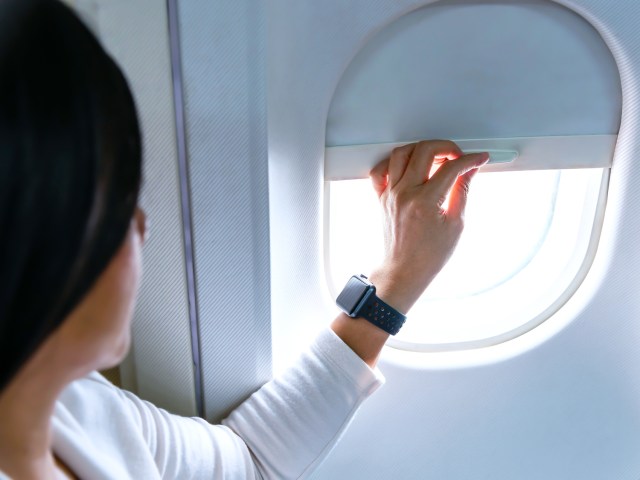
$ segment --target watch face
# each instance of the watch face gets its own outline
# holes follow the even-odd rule
[[[350,278],[345,287],[336,300],[337,305],[349,315],[353,315],[358,306],[372,287],[354,276]]]

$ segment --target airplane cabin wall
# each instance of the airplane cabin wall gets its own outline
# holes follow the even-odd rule
[[[68,1],[87,6],[103,42],[125,69],[137,97],[145,138],[145,186],[142,202],[151,219],[151,236],[145,248],[145,275],[133,330],[133,352],[123,368],[123,384],[147,399],[178,413],[194,414],[201,394],[207,419],[217,419],[269,376],[282,370],[337,313],[325,279],[323,252],[324,154],[327,116],[336,85],[356,53],[383,27],[403,15],[432,2],[427,0],[392,0],[235,2],[171,1],[150,0],[128,1]],[[388,382],[365,403],[336,447],[312,478],[385,479],[441,478],[555,479],[637,479],[640,474],[640,276],[640,195],[636,194],[640,173],[633,163],[640,155],[638,127],[640,56],[640,5],[633,0],[565,0],[558,2],[580,14],[598,30],[616,58],[623,89],[622,118],[610,181],[607,209],[598,251],[588,276],[570,301],[540,327],[501,345],[466,352],[418,353],[385,348],[379,365]]]
[[[340,442],[312,478],[386,479],[441,478],[568,479],[636,479],[640,473],[640,370],[638,314],[640,310],[639,280],[640,254],[637,247],[639,199],[634,190],[640,178],[632,165],[640,150],[637,132],[640,39],[635,31],[640,11],[634,2],[581,1],[559,2],[580,14],[598,30],[616,58],[622,83],[623,113],[610,181],[607,210],[598,252],[589,274],[574,296],[556,314],[534,330],[501,345],[472,351],[426,354],[385,349],[379,365],[388,383],[365,403]],[[375,33],[395,19],[433,1],[355,2],[274,2],[268,10],[268,91],[272,265],[273,357],[276,372],[285,367],[296,349],[311,336],[307,322],[328,321],[336,311],[325,284],[323,258],[323,161],[327,112],[337,83],[353,57]],[[490,26],[478,25],[476,36]]]

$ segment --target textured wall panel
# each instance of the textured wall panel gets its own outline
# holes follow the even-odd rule
[[[136,98],[144,139],[144,185],[141,202],[147,213],[150,224],[150,236],[144,248],[144,274],[133,325],[133,350],[123,369],[123,382],[125,387],[136,391],[140,396],[177,413],[195,414],[194,372],[192,362],[181,214],[180,187],[178,173],[166,6],[164,0],[106,0],[85,2],[77,0],[88,16],[93,15],[100,38],[125,71]]]
[[[194,253],[204,402],[207,419],[219,419],[269,378],[271,370],[268,189],[265,82],[265,44],[264,3],[247,0],[227,1],[184,0],[179,3],[180,32],[194,245]]]

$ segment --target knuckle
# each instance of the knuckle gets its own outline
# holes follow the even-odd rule
[[[415,144],[408,144],[404,145],[398,146],[392,149],[391,153],[391,157],[394,157],[403,156],[415,146]]]
[[[453,141],[445,139],[436,139],[432,142],[445,146],[457,146]]]
[[[475,159],[458,159],[447,162],[443,167],[448,167],[450,173],[457,176],[461,176],[468,172],[475,165],[476,161]]]
[[[396,156],[401,153],[402,149],[402,147],[394,147],[391,152],[391,156]]]
[[[439,170],[441,170],[443,175],[449,176],[453,174],[459,170],[460,168],[459,164],[456,160],[452,160],[444,163],[442,165]]]
[[[460,192],[466,197],[468,195],[470,188],[470,182],[468,181],[461,181],[459,185]]]
[[[435,198],[437,198],[436,203],[437,207],[441,209],[444,205],[447,199],[447,194],[445,193],[441,193]]]
[[[432,209],[429,204],[423,201],[419,198],[412,198],[407,205],[407,209],[409,214],[411,218],[419,221],[423,220],[427,218],[431,215]]]
[[[394,193],[393,198],[394,196],[394,201],[398,206],[410,205],[412,201],[411,196],[405,191],[399,190],[395,190]]]
[[[436,139],[438,140],[434,140],[434,143],[438,145],[439,147],[448,149],[452,151],[459,151],[459,149],[458,145],[454,142],[450,140],[446,139]]]
[[[369,176],[373,177],[376,176],[381,176],[385,170],[387,166],[385,161],[381,162],[380,162],[373,167],[369,172]]]
[[[424,154],[428,156],[434,156],[436,151],[438,150],[438,142],[440,141],[434,140],[424,140],[416,143],[416,150],[418,150]]]

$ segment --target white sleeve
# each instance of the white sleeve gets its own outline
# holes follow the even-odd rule
[[[267,383],[238,407],[219,425],[212,425],[201,419],[176,416],[156,407],[127,392],[122,393],[140,426],[141,433],[150,450],[162,478],[277,479],[303,478],[310,474],[336,443],[361,403],[384,382],[384,377],[376,370],[370,369],[331,329],[326,329],[298,361],[282,375]]]
[[[184,417],[172,414],[145,401],[128,392],[123,391],[133,412],[134,417],[139,420],[140,433],[152,457],[160,479],[211,479],[220,480],[261,479],[260,475],[243,440],[230,429],[220,425],[213,425],[200,418]],[[130,451],[124,455],[131,455]],[[125,457],[126,462],[131,460]]]
[[[282,375],[268,383],[232,412],[223,422],[240,436],[248,446],[263,477],[267,479],[279,479],[304,478],[314,470],[334,446],[352,418],[360,404],[384,382],[384,378],[378,370],[372,370],[331,330],[327,328],[295,365]]]

